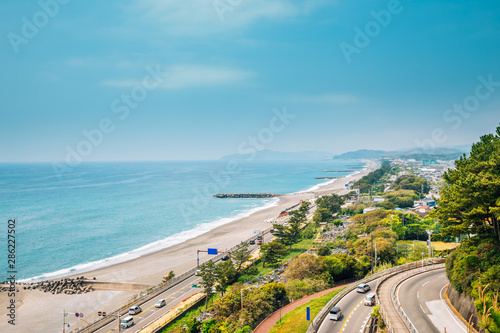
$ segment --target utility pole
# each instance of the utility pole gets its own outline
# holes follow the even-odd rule
[[[374,244],[375,250],[375,269],[377,265],[377,248],[376,243]]]
[[[434,231],[432,230],[426,230],[426,231],[428,235],[428,247],[429,257],[430,259],[432,254],[431,247],[431,235],[432,235]]]
[[[391,233],[393,230],[393,215],[391,215]]]
[[[120,315],[120,310],[119,308],[117,312],[118,324],[118,333],[122,332],[121,331]]]
[[[371,273],[374,274],[374,263],[373,256],[374,252],[373,237],[373,230],[371,230]]]
[[[65,321],[66,315],[65,310],[63,310],[63,333],[65,333],[65,329],[66,325]]]

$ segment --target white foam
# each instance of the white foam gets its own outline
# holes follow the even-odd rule
[[[68,268],[49,273],[45,273],[35,277],[19,280],[19,282],[35,282],[52,279],[59,278],[70,275],[78,275],[90,271],[106,267],[131,260],[178,244],[206,233],[215,228],[232,222],[249,216],[259,211],[278,206],[279,198],[274,198],[267,201],[264,205],[247,210],[231,217],[223,218],[207,223],[198,224],[194,229],[184,231],[158,241],[146,245],[134,250],[97,261],[81,264]]]
[[[332,179],[322,183],[318,184],[315,185],[305,190],[295,192],[295,194],[302,193],[311,192],[319,190],[320,188],[334,183],[337,180],[342,178],[338,178],[336,179]],[[356,171],[354,172],[343,177],[343,178],[353,176],[360,173],[362,171]],[[366,168],[362,169],[363,170],[367,169]]]

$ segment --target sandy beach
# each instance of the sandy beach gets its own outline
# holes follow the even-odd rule
[[[347,191],[345,185],[350,181],[358,179],[372,170],[376,164],[371,162],[366,168],[355,175],[339,179],[312,192],[295,193],[279,197],[279,201],[276,206],[257,212],[245,218],[218,227],[202,235],[184,242],[132,260],[78,275],[106,282],[123,282],[150,285],[157,285],[168,272],[173,270],[177,276],[196,266],[197,250],[202,250],[213,247],[222,250],[231,248],[240,242],[253,236],[255,231],[261,231],[271,227],[271,223],[266,221],[278,216],[280,212],[298,203],[302,200],[307,200],[319,195],[324,195],[334,193],[343,194]],[[6,292],[0,293],[0,314],[2,319],[0,323],[0,332],[62,332],[63,310],[74,312],[82,312],[86,314],[85,319],[90,323],[97,318],[97,311],[112,311],[138,293],[137,291],[95,291],[90,293],[77,295],[55,295],[38,291],[24,291],[20,285],[17,299],[16,326],[9,325],[6,310],[9,300]],[[200,261],[203,262],[209,259],[208,255],[200,255]],[[75,325],[65,331],[69,332],[76,329],[79,325]]]

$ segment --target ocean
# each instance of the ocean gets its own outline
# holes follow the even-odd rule
[[[61,177],[55,174],[50,163],[12,163],[0,164],[0,203],[4,236],[0,238],[0,247],[7,256],[8,248],[7,241],[8,219],[15,219],[16,271],[18,280],[38,280],[78,273],[124,261],[179,243],[259,210],[276,204],[277,199],[216,199],[211,196],[217,193],[245,193],[250,192],[293,193],[316,188],[329,181],[314,179],[318,177],[344,176],[349,173],[322,172],[325,170],[360,170],[364,165],[358,161],[325,160],[321,161],[296,161],[232,163],[225,161],[147,162],[134,162],[84,163],[69,173]],[[8,264],[6,259],[0,262],[0,281],[7,279]]]

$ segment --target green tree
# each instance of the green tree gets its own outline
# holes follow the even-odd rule
[[[423,195],[429,193],[430,187],[430,182],[425,179],[417,176],[411,175],[405,175],[400,177],[395,181],[393,182],[392,187],[394,190],[398,190],[402,189],[407,190],[412,190]],[[422,191],[423,188],[423,193]]]
[[[414,201],[419,199],[419,196],[412,190],[408,190],[400,189],[402,190],[395,191],[391,191],[384,194],[383,196],[387,201],[392,203],[396,206],[402,208],[411,207],[414,205]]]
[[[200,282],[200,284],[204,289],[206,296],[206,309],[208,306],[208,300],[212,294],[213,287],[214,287],[217,281],[216,270],[216,265],[211,259],[200,266],[201,273],[200,275],[202,279]]]
[[[241,242],[241,243],[237,245],[235,250],[231,253],[231,258],[233,261],[235,266],[236,272],[238,276],[241,272],[243,265],[249,260],[251,252],[248,242]]]
[[[318,227],[321,222],[325,222],[331,219],[332,217],[332,213],[329,209],[321,207],[318,207],[316,211],[314,212],[313,217],[313,221]]]
[[[371,190],[372,186],[375,186],[381,179],[384,175],[388,174],[391,170],[391,166],[389,161],[384,161],[379,169],[376,170],[363,177],[359,180],[354,183],[354,187],[358,187],[361,193],[367,193]]]
[[[228,286],[235,282],[236,278],[236,272],[235,268],[230,260],[224,261],[216,265],[215,271],[216,283],[215,287],[218,292],[223,296]]]
[[[489,134],[481,137],[480,141],[474,144],[469,157],[464,155],[460,159],[455,161],[455,169],[448,170],[443,177],[445,184],[438,202],[438,207],[433,211],[433,216],[438,217],[443,225],[442,233],[456,237],[463,234],[470,235],[474,234],[483,235],[493,234],[500,249],[500,228],[499,224],[500,210],[500,125],[496,130],[496,134]]]
[[[175,277],[175,273],[172,271],[170,271],[168,275],[164,277],[163,278],[162,282],[164,283],[174,278]]]
[[[331,215],[336,213],[340,211],[341,207],[344,203],[344,201],[342,197],[335,194],[333,194],[329,196],[324,196],[317,199],[316,202],[318,209],[327,209],[330,213],[330,217],[331,219]]]
[[[320,245],[317,250],[317,254],[320,256],[327,256],[331,254],[332,254],[332,252],[329,246],[325,245]]]
[[[271,265],[276,263],[282,256],[286,255],[287,251],[286,247],[277,239],[272,240],[272,241],[265,244],[261,245],[261,252],[262,256],[263,268],[267,264]]]
[[[301,212],[305,217],[309,211],[311,203],[308,201],[303,201],[299,209],[300,213]]]

